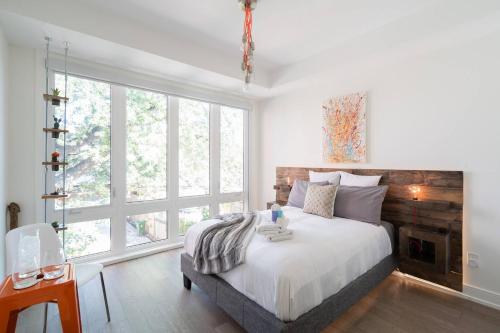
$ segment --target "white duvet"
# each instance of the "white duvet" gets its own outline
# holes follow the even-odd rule
[[[293,230],[293,239],[280,242],[269,242],[261,235],[255,233],[248,247],[244,264],[219,275],[237,290],[251,299],[283,321],[291,321],[320,304],[323,300],[336,293],[349,283],[369,270],[392,252],[390,239],[384,227],[362,222],[336,217],[332,220],[309,214],[303,213],[301,208],[283,207],[284,214],[291,219],[288,228]],[[208,226],[218,222],[218,220],[206,220],[193,225],[185,235],[185,250],[189,255],[193,255],[196,241],[202,230]],[[270,211],[260,212],[264,219],[270,219]]]

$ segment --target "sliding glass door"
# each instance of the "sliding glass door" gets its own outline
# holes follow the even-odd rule
[[[65,249],[69,258],[119,255],[139,249],[181,242],[188,227],[215,214],[243,211],[248,205],[248,111],[184,97],[171,96],[161,92],[123,86],[82,77],[69,76],[67,96],[71,99],[68,104],[67,169],[67,191],[70,196],[67,202],[66,218],[67,228],[63,237]],[[55,201],[50,212],[53,220],[61,220],[62,212],[60,203]],[[54,73],[54,86],[64,92],[63,75]],[[50,180],[55,188],[62,187],[62,178],[56,176]],[[53,148],[57,150],[62,142],[57,140]]]

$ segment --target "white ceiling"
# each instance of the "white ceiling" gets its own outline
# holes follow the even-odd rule
[[[55,39],[55,46],[65,40],[71,41],[71,56],[118,67],[138,71],[250,98],[269,97],[294,89],[313,75],[359,59],[386,53],[414,54],[475,38],[490,32],[500,30],[500,0],[259,0],[254,15],[254,29],[256,73],[249,91],[242,93],[241,55],[240,48],[243,14],[236,0],[60,0],[0,0],[0,24],[11,43],[36,48],[43,48],[43,36],[49,35]]]
[[[436,5],[440,0],[290,0],[258,0],[254,16],[254,39],[257,47],[256,58],[271,67],[288,65],[305,59],[320,52],[333,47],[345,41],[378,28],[403,17],[408,16],[431,5]],[[236,0],[197,1],[175,0],[164,1],[152,0],[85,0],[96,6],[139,21],[146,25],[150,25],[202,45],[231,52],[239,49],[241,39],[243,14]]]

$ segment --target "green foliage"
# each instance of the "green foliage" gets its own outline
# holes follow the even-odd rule
[[[127,189],[129,201],[162,199],[166,198],[167,180],[167,99],[165,95],[134,89],[127,89]]]
[[[179,196],[192,196],[209,194],[210,152],[210,121],[209,104],[199,101],[180,98],[179,101]]]
[[[61,94],[68,97],[66,127],[70,131],[66,137],[66,160],[69,164],[67,168],[66,191],[72,195],[67,202],[67,208],[86,207],[110,204],[111,164],[111,86],[107,83],[68,76],[68,92],[64,87],[64,75],[55,74],[55,86]],[[168,141],[167,124],[168,120],[167,99],[166,95],[137,89],[126,88],[127,135],[126,150],[127,200],[132,201],[166,199],[167,189]],[[179,98],[179,196],[210,195],[210,104],[194,100]],[[220,113],[220,139],[221,145],[220,158],[220,192],[226,193],[243,191],[244,141],[244,111],[222,106]],[[87,228],[66,230],[66,243],[69,256],[78,256],[85,252],[87,247],[94,247],[100,238],[96,236],[97,229],[89,223]],[[182,235],[192,224],[209,217],[209,207],[194,207],[184,213],[179,213],[179,230]],[[55,174],[55,188],[62,188],[62,171]],[[56,142],[55,150],[62,152],[63,135]],[[59,108],[53,119],[60,119],[62,108]],[[62,208],[60,202],[56,200],[56,209]]]
[[[109,251],[110,247],[110,220],[108,219],[67,224],[68,229],[64,231],[64,247],[67,258],[73,258],[105,251]]]
[[[71,199],[67,203],[67,207],[83,207],[110,204],[110,182],[111,172],[110,167],[111,139],[110,134],[111,110],[110,84],[69,76],[68,81],[68,91],[66,95],[70,98],[67,109],[67,116],[66,125],[69,132],[66,137],[66,159],[69,164],[67,168],[66,189],[71,195]],[[56,74],[55,80],[56,86],[64,91],[64,75]],[[56,187],[62,187],[62,173],[57,173],[56,178]],[[57,150],[62,152],[63,136],[56,143]],[[56,208],[61,208],[60,203],[56,201]]]
[[[220,131],[221,135],[220,140],[221,150],[220,154],[221,158],[220,181],[220,191],[223,193],[243,192],[244,168],[244,112],[241,110],[222,106],[220,118]]]
[[[204,206],[202,207],[194,207],[182,209],[179,212],[179,234],[184,235],[188,228],[201,220],[209,219],[210,215],[210,211],[208,206]]]

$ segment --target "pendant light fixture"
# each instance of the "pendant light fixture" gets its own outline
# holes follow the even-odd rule
[[[253,23],[252,12],[256,6],[257,0],[239,0],[240,5],[245,15],[244,23],[243,27],[242,44],[241,48],[243,53],[243,57],[241,67],[242,72],[243,71],[244,75],[245,89],[251,81],[251,76],[254,70],[253,58],[253,54],[255,47],[253,40],[252,33],[252,27]]]

